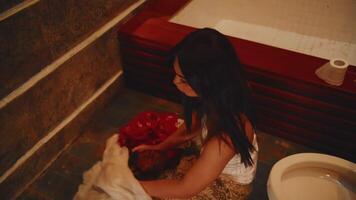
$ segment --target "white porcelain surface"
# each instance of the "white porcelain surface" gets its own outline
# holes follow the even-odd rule
[[[356,66],[356,0],[260,0],[256,1],[246,0],[225,0],[221,1],[213,0],[193,0],[174,16],[170,21],[176,23],[199,28],[207,27],[216,28],[224,34],[293,51],[323,58],[330,60],[334,58],[341,58],[346,60],[352,65]]]
[[[271,170],[267,186],[268,194],[270,200],[340,200],[352,200],[356,199],[356,164],[343,159],[323,154],[309,153],[302,153],[286,157],[276,163]]]

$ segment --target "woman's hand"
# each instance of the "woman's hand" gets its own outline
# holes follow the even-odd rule
[[[161,143],[153,145],[148,145],[144,144],[140,145],[137,146],[132,149],[132,152],[140,152],[148,150],[158,150],[162,151],[176,147],[192,139],[201,133],[200,125],[197,114],[194,112],[192,116],[192,125],[193,133],[188,135],[187,136],[186,130],[186,126],[183,124],[180,125],[176,131],[163,141]]]
[[[133,152],[140,152],[150,150],[160,150],[159,146],[158,144],[154,145],[153,145],[141,144],[143,145],[139,145],[133,148],[132,151]]]

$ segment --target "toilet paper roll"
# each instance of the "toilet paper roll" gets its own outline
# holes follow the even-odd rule
[[[342,59],[332,59],[331,61],[325,64],[316,70],[315,73],[319,78],[332,85],[334,85],[339,86],[343,84],[344,79],[348,66],[348,62]]]

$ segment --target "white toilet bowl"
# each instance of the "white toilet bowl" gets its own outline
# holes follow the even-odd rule
[[[267,184],[268,200],[342,200],[356,200],[356,164],[340,158],[328,155],[315,153],[299,153],[284,158],[279,161],[272,167]]]

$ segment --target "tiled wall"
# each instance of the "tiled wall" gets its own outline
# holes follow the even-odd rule
[[[88,2],[84,0],[77,1],[69,0],[64,0],[60,1],[54,0],[42,0],[37,3],[6,19],[0,22],[0,58],[1,62],[0,71],[0,98],[4,97],[31,77],[79,43],[112,18],[121,10],[126,6],[127,2],[133,2],[133,0],[100,0]]]
[[[22,3],[26,1],[24,0],[4,0],[0,1],[0,12],[4,12],[16,6],[16,5],[20,5]]]
[[[17,6],[4,2],[0,4],[1,8],[0,33],[0,149],[0,199],[7,199],[17,196],[37,176],[79,135],[82,128],[88,120],[93,112],[101,108],[116,92],[120,83],[122,71],[117,38],[117,26],[122,23],[125,18],[133,15],[135,9],[139,7],[144,1],[126,0],[101,0],[97,1],[71,0],[58,1],[52,0],[42,0],[7,17],[1,14],[6,12],[6,6],[10,7]]]

